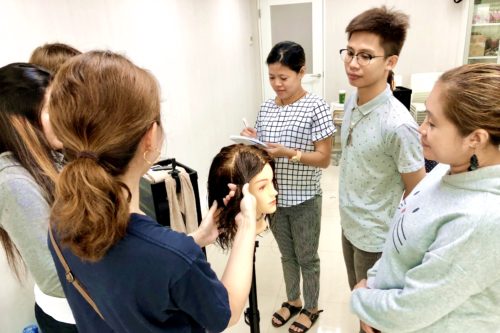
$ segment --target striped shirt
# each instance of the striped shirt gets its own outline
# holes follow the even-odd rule
[[[258,139],[264,142],[278,143],[290,148],[296,149],[306,153],[314,151],[314,142],[329,138],[335,131],[332,116],[328,104],[321,98],[316,95],[308,93],[303,97],[290,105],[278,106],[274,99],[270,99],[262,104],[257,118],[256,125]],[[279,188],[278,207],[288,207],[297,205],[321,193],[320,181],[322,170],[318,167],[308,166],[301,163],[290,162],[287,157],[277,157],[276,162],[276,176]]]

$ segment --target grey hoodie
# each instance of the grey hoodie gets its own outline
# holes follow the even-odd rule
[[[449,166],[439,165],[423,179],[400,205],[395,215],[381,258],[369,272],[368,288],[357,289],[352,292],[351,306],[353,311],[361,320],[383,332],[419,332],[423,333],[468,332],[500,332],[500,165],[481,168],[471,172],[449,175]]]
[[[50,253],[47,244],[47,238],[49,215],[49,206],[42,194],[42,190],[27,171],[17,161],[10,152],[0,153],[0,224],[7,232],[20,253],[35,281],[44,294],[56,297],[65,297]]]

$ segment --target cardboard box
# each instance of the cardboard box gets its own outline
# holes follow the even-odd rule
[[[481,34],[477,34],[475,35],[471,35],[471,40],[469,48],[469,56],[471,57],[480,56],[484,56],[485,52],[485,50],[486,36],[485,36]]]

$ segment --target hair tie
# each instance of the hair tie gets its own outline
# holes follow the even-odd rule
[[[77,153],[76,159],[83,158],[87,158],[93,160],[97,162],[98,160],[99,159],[97,154],[93,152],[87,151],[81,151]]]

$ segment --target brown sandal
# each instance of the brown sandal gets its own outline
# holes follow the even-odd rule
[[[273,313],[273,317],[281,322],[280,324],[276,323],[272,320],[271,321],[273,326],[276,327],[280,327],[287,323],[290,319],[301,311],[302,307],[296,306],[294,306],[287,302],[283,302],[281,306],[282,308],[286,308],[288,309],[290,314],[289,315],[287,319],[285,319],[277,312]]]
[[[318,310],[317,312],[313,313],[303,308],[299,313],[304,314],[310,319],[311,323],[312,324],[308,327],[296,321],[293,322],[292,325],[300,329],[299,331],[293,330],[290,326],[289,330],[289,333],[304,333],[306,332],[312,327],[319,317],[319,314],[324,311],[322,310]]]

